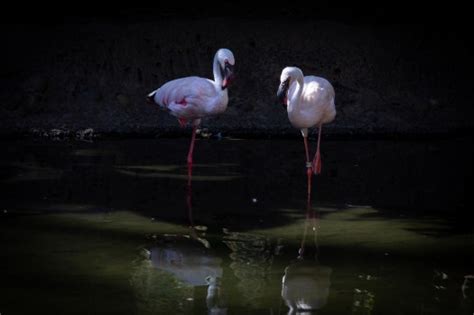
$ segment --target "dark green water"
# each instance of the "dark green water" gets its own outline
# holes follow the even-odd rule
[[[303,146],[301,140],[199,140],[196,145],[192,193],[188,195],[185,159],[189,139],[140,140],[80,142],[3,141],[0,162],[0,314],[289,314],[474,314],[474,279],[465,276],[474,275],[474,233],[468,187],[472,182],[472,155],[470,139],[427,141],[323,141],[323,173],[313,180],[312,210],[307,217],[306,200],[306,178]],[[307,312],[296,312],[297,307],[314,309]],[[292,313],[287,305],[293,305],[296,311]]]

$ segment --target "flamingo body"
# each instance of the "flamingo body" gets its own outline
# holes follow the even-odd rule
[[[193,152],[197,126],[201,123],[201,118],[222,113],[226,110],[228,102],[228,95],[227,88],[233,76],[232,71],[235,61],[233,54],[229,49],[221,48],[215,53],[213,64],[213,68],[214,80],[193,76],[176,79],[168,82],[147,95],[148,102],[155,104],[170,112],[170,114],[178,118],[179,123],[183,126],[190,120],[193,125],[193,130],[187,159],[188,165],[188,185],[190,185],[192,172],[192,168]]]
[[[304,76],[304,82],[303,89],[300,97],[297,99],[297,84],[296,80],[292,83],[288,92],[288,116],[289,120],[294,127],[300,129],[306,129],[328,123],[334,120],[336,113],[334,101],[335,93],[331,84],[324,78],[313,76]]]
[[[322,125],[333,121],[336,115],[335,102],[335,94],[334,89],[330,83],[324,78],[313,76],[304,76],[302,71],[296,67],[287,67],[282,70],[280,81],[280,85],[277,94],[287,108],[288,116],[290,123],[301,131],[304,141],[306,157],[306,165],[308,169],[308,193],[311,189],[310,173],[313,172],[318,175],[321,171],[320,144]],[[309,161],[308,142],[307,144],[308,128],[319,127],[317,150],[312,163]]]
[[[223,89],[214,82],[208,79],[193,76],[173,80],[166,83],[158,89],[154,95],[154,101],[163,108],[169,111],[170,114],[180,119],[195,120],[207,116],[219,114],[225,111],[227,107],[228,99],[227,89]]]

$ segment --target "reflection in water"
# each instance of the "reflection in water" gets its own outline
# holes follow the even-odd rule
[[[465,275],[463,283],[461,287],[462,295],[461,308],[462,314],[474,314],[474,275]]]
[[[163,246],[155,247],[151,249],[151,261],[154,266],[159,269],[173,274],[178,279],[189,285],[198,286],[207,285],[207,277],[222,277],[221,259],[215,256],[205,248],[193,241],[184,239],[179,241],[178,239]]]
[[[209,314],[226,314],[227,310],[221,282],[223,271],[221,266],[222,260],[211,250],[211,245],[205,237],[206,227],[196,227],[193,220],[192,201],[192,190],[191,181],[189,181],[186,199],[188,208],[189,235],[166,235],[147,253],[146,258],[139,263],[132,279],[132,283],[139,293],[137,300],[140,304],[139,313],[156,309],[155,305],[160,305],[159,313],[167,313],[174,314],[191,310],[194,303],[195,287],[207,286],[206,303]],[[170,304],[176,304],[176,308],[166,311],[164,307],[170,306]],[[167,294],[163,295],[162,290],[166,290]]]
[[[433,272],[432,283],[433,298],[436,304],[438,302],[446,298],[446,293],[448,286],[448,282],[449,278],[447,274],[441,271],[435,269]]]
[[[331,268],[317,264],[316,262],[307,260],[300,260],[286,267],[282,282],[282,288],[281,295],[289,309],[288,314],[305,314],[320,309],[326,305],[329,293]]]
[[[208,310],[208,314],[217,315],[223,315],[227,314],[227,307],[226,298],[224,293],[222,289],[221,277],[209,277],[205,278],[208,285],[206,299],[206,303]]]
[[[318,223],[315,210],[311,209],[310,203],[310,199],[308,198],[307,212],[306,217],[301,245],[298,251],[297,260],[285,268],[285,273],[282,279],[282,286],[281,295],[289,309],[288,314],[309,314],[313,311],[320,309],[326,305],[329,293],[330,281],[330,277],[332,272],[331,268],[320,264],[318,260],[318,252],[317,235]],[[312,231],[314,243],[314,248],[308,248],[307,244],[308,230]],[[310,251],[314,251],[313,255],[308,255]]]
[[[288,300],[311,300],[311,296],[298,299],[295,287],[299,276],[311,271],[311,275],[300,277],[300,283],[330,280],[329,295],[309,304],[325,305],[315,312],[327,314],[474,314],[473,277],[474,258],[472,222],[458,216],[458,194],[436,194],[445,186],[435,182],[440,174],[432,175],[441,158],[429,150],[417,150],[418,144],[405,146],[383,143],[333,143],[334,152],[340,152],[340,159],[331,168],[335,172],[316,182],[321,204],[366,203],[375,207],[352,207],[335,211],[316,210],[325,216],[317,233],[320,249],[315,256],[311,219],[307,221],[307,234],[304,238],[304,209],[295,210],[294,205],[302,202],[306,179],[291,175],[298,168],[285,163],[300,146],[293,148],[291,143],[277,155],[266,154],[284,146],[287,142],[262,142],[222,143],[224,156],[215,156],[209,143],[209,164],[197,167],[193,179],[193,201],[200,187],[202,208],[194,207],[194,223],[177,225],[175,220],[186,214],[184,189],[187,181],[172,176],[186,174],[184,165],[167,165],[161,160],[170,155],[157,154],[148,141],[133,140],[129,142],[118,141],[89,144],[78,143],[47,145],[22,141],[5,143],[0,162],[2,201],[0,212],[1,257],[0,310],[2,314],[30,314],[40,309],[65,310],[61,313],[89,313],[92,308],[98,313],[155,314],[202,314],[221,312],[236,314],[288,314],[288,309],[282,297],[282,278],[286,271],[284,284]],[[402,151],[423,156],[414,161],[418,171],[411,175],[398,168],[388,170],[385,182],[379,175],[382,165],[401,165],[393,162],[411,160],[395,154]],[[229,222],[230,232],[220,233],[227,243],[198,226],[205,213],[211,223]],[[201,182],[198,175],[215,176],[241,175],[248,179],[224,182]],[[425,211],[433,203],[452,211],[454,220]],[[149,243],[143,257],[137,259],[136,248],[143,247],[144,236],[156,233],[157,238]],[[172,154],[177,140],[159,140],[163,152]],[[406,195],[401,187],[409,180],[416,181],[414,194]],[[316,259],[333,269],[330,278],[318,270]],[[278,257],[274,252],[279,236],[286,247]],[[188,273],[179,278],[174,274],[190,268],[194,266],[198,276]],[[216,167],[218,159],[236,162],[236,166]],[[211,276],[199,275],[199,266],[205,263]],[[414,213],[398,211],[400,205],[413,207]],[[347,145],[353,145],[355,154],[346,155]],[[96,150],[74,154],[75,150],[83,148]],[[442,271],[431,281],[433,268]],[[119,174],[117,170],[129,171],[134,176]],[[25,257],[35,257],[33,268]],[[306,240],[302,252],[298,251],[302,239]],[[456,163],[459,170],[468,163]],[[101,155],[108,147],[113,153]],[[394,211],[383,211],[382,204]],[[248,301],[259,304],[254,309]],[[262,168],[258,161],[263,161],[266,167]],[[422,146],[439,146],[431,143]]]
[[[368,315],[372,314],[373,308],[374,310],[375,299],[375,295],[371,292],[369,290],[363,289],[355,289],[353,299],[352,310],[351,314],[361,314]]]
[[[221,260],[191,243],[175,242],[171,246],[157,247],[152,248],[149,258],[140,258],[135,264],[134,271],[131,278],[131,284],[135,288],[138,314],[172,314],[187,313],[193,309],[196,296],[195,288],[201,286],[207,286],[206,304],[209,314],[227,314],[225,298],[221,288],[221,279],[222,275]]]
[[[243,304],[254,308],[258,307],[265,293],[265,287],[267,284],[267,275],[272,264],[274,255],[278,253],[279,246],[275,247],[271,243],[269,238],[260,235],[236,232],[231,232],[225,229],[224,230],[225,235],[223,241],[232,252],[230,255],[232,262],[230,266],[233,271],[235,276],[239,279],[238,288],[241,295]]]
[[[193,299],[194,291],[193,287],[185,284],[177,279],[172,273],[166,272],[156,268],[148,257],[144,256],[139,258],[135,261],[130,282],[135,291],[136,309],[136,314],[164,314],[162,313],[175,314],[187,313],[193,308]]]
[[[461,288],[462,288],[462,292],[464,300],[465,299],[470,299],[474,301],[474,275],[467,275],[464,277],[464,281]]]

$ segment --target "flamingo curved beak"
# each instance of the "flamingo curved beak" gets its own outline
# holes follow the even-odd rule
[[[287,104],[287,95],[289,87],[289,79],[286,80],[280,83],[280,85],[277,92],[277,97],[279,101],[283,106],[283,108],[286,108]]]
[[[234,66],[227,62],[226,61],[225,66],[223,71],[223,78],[222,89],[224,89],[228,87],[231,82],[234,78],[234,70],[233,68]]]

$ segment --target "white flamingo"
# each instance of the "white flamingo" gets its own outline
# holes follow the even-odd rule
[[[194,76],[181,78],[170,81],[166,83],[156,90],[148,94],[147,99],[149,102],[158,104],[172,115],[178,118],[180,125],[183,126],[189,122],[193,125],[192,137],[187,158],[188,168],[188,183],[190,182],[192,171],[193,153],[196,131],[203,117],[219,114],[226,110],[228,102],[228,93],[227,88],[233,76],[233,68],[235,61],[233,54],[230,50],[223,48],[216,52],[213,63],[213,68],[214,80]]]
[[[306,165],[308,169],[308,177],[313,170],[315,174],[319,174],[321,170],[320,143],[321,137],[322,125],[333,121],[336,115],[335,105],[334,101],[335,97],[334,87],[324,78],[313,76],[304,76],[302,71],[296,67],[287,67],[283,69],[280,78],[280,84],[277,95],[287,107],[288,117],[292,125],[296,128],[300,129],[304,140],[306,156]],[[312,162],[310,162],[307,141],[308,129],[312,127],[319,127],[317,150]]]

